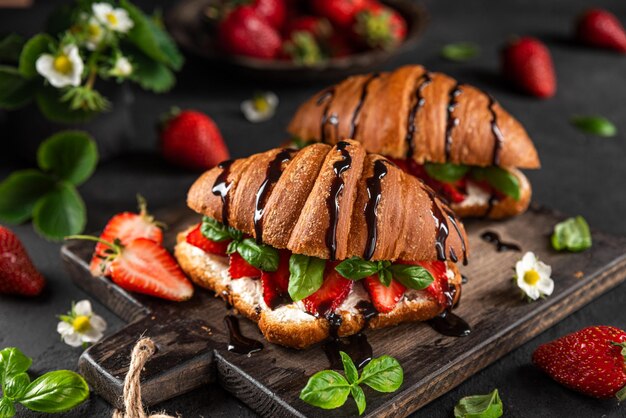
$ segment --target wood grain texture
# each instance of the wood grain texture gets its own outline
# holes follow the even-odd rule
[[[626,278],[626,240],[593,231],[594,246],[581,254],[558,253],[550,249],[548,239],[554,224],[564,217],[549,210],[534,208],[523,216],[497,223],[482,221],[466,222],[473,255],[469,265],[461,270],[470,280],[464,287],[461,302],[455,312],[472,324],[473,332],[465,339],[441,336],[425,324],[407,324],[367,333],[376,357],[385,354],[396,357],[404,368],[405,380],[400,390],[393,394],[381,394],[365,388],[368,406],[364,417],[391,417],[406,416],[462,382],[475,373],[551,326]],[[243,334],[264,342],[265,349],[248,357],[227,352],[227,337],[223,319],[228,312],[223,302],[200,289],[190,302],[178,304],[126,293],[105,279],[91,278],[86,265],[93,246],[85,243],[72,243],[62,249],[64,260],[75,282],[124,318],[133,321],[126,328],[88,349],[80,359],[80,369],[96,392],[115,406],[120,406],[121,387],[128,366],[130,349],[140,335],[150,336],[157,343],[158,351],[148,363],[142,376],[142,390],[145,402],[152,405],[215,380],[263,416],[282,417],[317,417],[321,411],[300,401],[298,395],[310,375],[329,366],[321,347],[315,346],[302,352],[266,343],[253,323],[240,320]],[[519,291],[512,283],[512,268],[522,254],[515,252],[496,252],[494,246],[481,240],[479,235],[486,230],[498,231],[503,240],[517,243],[526,251],[533,251],[554,269],[555,293],[548,299],[528,304],[519,297]],[[198,219],[186,210],[180,209],[168,213],[170,229],[167,238],[171,244],[174,233]],[[328,417],[358,416],[353,401],[349,400],[343,408],[323,412]]]

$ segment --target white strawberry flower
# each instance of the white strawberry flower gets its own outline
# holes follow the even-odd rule
[[[105,36],[105,28],[100,24],[98,20],[93,17],[87,22],[87,39],[85,44],[86,48],[92,51],[97,49],[97,48],[103,40]]]
[[[94,3],[92,6],[93,13],[97,20],[105,27],[113,31],[123,33],[128,32],[134,25],[126,10],[119,8],[114,8],[110,3]]]
[[[57,331],[61,336],[64,342],[73,347],[78,347],[82,345],[99,341],[103,336],[103,334],[107,327],[105,320],[101,317],[93,313],[91,304],[89,300],[82,300],[72,306],[71,312],[67,315],[60,315],[61,320],[57,326]]]
[[[543,296],[548,296],[552,294],[554,289],[554,281],[550,278],[552,270],[550,266],[540,261],[533,252],[527,252],[516,264],[515,269],[516,273],[515,277],[517,286],[532,300],[536,300]]]
[[[127,58],[123,56],[119,56],[116,60],[114,66],[110,71],[109,74],[113,76],[123,78],[127,77],[131,75],[133,70],[133,66]]]
[[[274,116],[276,108],[277,108],[279,101],[278,97],[272,92],[267,92],[263,93],[258,93],[252,98],[241,103],[241,110],[248,121],[255,123],[265,121]]]
[[[42,54],[37,60],[35,65],[37,72],[48,80],[53,87],[60,88],[70,86],[76,86],[80,85],[82,73],[84,68],[84,63],[79,53],[78,46],[71,44],[62,48],[56,55],[48,54]]]

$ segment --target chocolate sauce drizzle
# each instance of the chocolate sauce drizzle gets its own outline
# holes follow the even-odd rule
[[[445,161],[449,160],[453,140],[452,137],[452,132],[453,128],[457,126],[460,120],[456,117],[453,117],[452,114],[458,103],[456,98],[462,93],[461,84],[457,82],[453,89],[449,92],[449,102],[447,108],[447,122],[445,136]]]
[[[235,352],[233,353],[248,355],[252,353],[257,352],[263,349],[263,345],[261,342],[245,337],[240,330],[238,318],[233,315],[228,315],[224,318],[224,322],[227,328],[229,335],[228,351]]]
[[[359,101],[356,106],[351,120],[351,126],[349,138],[355,140],[358,127],[359,117],[363,105],[368,93],[368,89],[369,85],[372,81],[381,75],[378,73],[374,73],[365,81],[362,87],[361,93]]]
[[[369,198],[364,209],[368,233],[367,237],[366,246],[364,253],[363,258],[367,260],[371,259],[374,253],[377,241],[377,209],[381,198],[382,192],[381,182],[383,178],[387,173],[387,169],[383,160],[376,160],[374,164],[374,172],[372,177],[366,179],[366,185]]]
[[[508,251],[516,251],[521,252],[521,247],[514,243],[502,242],[500,236],[495,232],[491,231],[487,231],[481,234],[481,239],[487,242],[495,244],[497,252]]]
[[[221,222],[227,227],[229,223],[228,220],[229,198],[228,193],[233,183],[228,183],[227,179],[230,172],[230,168],[234,160],[228,160],[218,164],[218,167],[222,169],[222,172],[218,175],[212,188],[212,193],[216,196],[220,196],[222,203],[222,217]]]
[[[415,121],[417,113],[421,107],[423,107],[425,103],[425,99],[423,96],[423,89],[429,85],[432,81],[430,73],[426,72],[420,77],[422,81],[419,85],[415,92],[415,103],[411,108],[409,114],[407,128],[407,133],[405,139],[407,146],[406,159],[413,159],[414,149],[414,135],[416,130]]]
[[[463,265],[468,265],[467,254],[467,249],[465,240],[463,236],[457,223],[453,213],[450,209],[446,209],[448,219],[454,228],[461,242],[461,246],[463,259]],[[451,247],[451,259],[452,257],[453,250]],[[458,261],[453,259],[454,262]]]
[[[428,324],[436,331],[444,335],[454,337],[465,337],[471,333],[471,328],[467,322],[455,314],[452,313],[453,305],[457,289],[455,285],[449,285],[448,290],[443,292],[446,299],[446,308],[440,315],[428,321]]]
[[[326,202],[329,213],[330,222],[329,227],[326,232],[326,238],[325,236],[326,245],[330,252],[330,260],[335,260],[336,256],[337,238],[336,236],[339,213],[339,198],[345,185],[342,176],[343,172],[351,167],[352,158],[346,148],[349,144],[341,140],[336,146],[337,150],[341,153],[342,158],[333,164],[333,168],[335,176],[331,185],[331,190]]]
[[[342,316],[333,312],[326,317],[330,324],[329,339],[324,343],[323,348],[328,359],[331,368],[337,370],[343,370],[343,364],[339,352],[344,351],[350,356],[358,369],[362,368],[372,359],[373,353],[372,348],[367,339],[366,335],[361,332],[342,339],[338,335],[338,331],[342,323]]]
[[[317,105],[319,106],[326,101],[326,105],[323,111],[320,127],[320,139],[322,143],[326,143],[326,125],[329,120],[328,113],[334,97],[335,93],[334,87],[329,89],[318,98]],[[331,121],[335,126],[336,129],[338,129],[338,120],[337,115],[332,115],[335,117]]]
[[[447,259],[445,251],[445,247],[446,241],[449,235],[449,231],[445,216],[444,215],[436,201],[436,200],[431,197],[432,203],[432,213],[437,225],[436,226],[437,230],[436,237],[435,248],[437,252],[437,257],[439,261],[446,261]]]
[[[292,155],[290,150],[282,149],[270,163],[268,166],[265,179],[257,192],[256,197],[254,216],[254,227],[256,240],[260,243],[262,240],[262,221],[266,203],[273,187],[280,178],[283,171],[283,163],[290,161]]]
[[[499,166],[500,162],[500,154],[502,146],[504,139],[502,134],[497,124],[497,115],[494,108],[495,104],[497,103],[494,98],[490,95],[488,95],[489,99],[489,110],[491,114],[491,129],[494,136],[494,144],[492,160],[492,165]]]

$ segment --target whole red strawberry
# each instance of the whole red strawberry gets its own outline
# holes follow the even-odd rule
[[[511,42],[506,46],[502,52],[502,69],[503,75],[514,83],[520,88],[528,93],[540,98],[548,98],[553,96],[556,91],[556,79],[552,59],[548,49],[540,40],[530,37],[522,37]]]
[[[281,47],[281,38],[277,30],[251,6],[241,6],[231,11],[220,24],[218,28],[218,36],[220,44],[224,51],[230,54],[247,56],[265,59],[273,59],[279,54]]]
[[[576,36],[582,42],[588,45],[597,47],[610,49],[624,53],[626,53],[626,33],[621,23],[614,14],[602,9],[590,9],[584,13],[579,17],[576,29]]]
[[[28,296],[35,296],[41,293],[45,285],[45,281],[42,275],[37,271],[22,244],[14,233],[7,228],[0,226],[0,294],[8,294]]]
[[[357,12],[367,5],[367,0],[312,0],[310,4],[314,12],[320,16],[327,18],[331,23],[342,29],[348,29],[351,25]]]
[[[288,21],[284,29],[285,38],[290,38],[295,32],[305,32],[309,33],[318,40],[327,39],[333,32],[331,25],[327,19],[313,16],[299,16]]]
[[[596,326],[583,329],[541,346],[533,353],[532,360],[534,364],[558,382],[569,388],[595,398],[610,398],[616,395],[620,401],[626,399],[626,332],[612,326]]]
[[[206,170],[229,158],[229,153],[218,128],[212,119],[201,112],[188,110],[174,112],[170,118],[166,120],[160,132],[161,142],[161,151],[164,158],[171,163],[192,170]]]
[[[406,38],[407,30],[406,20],[396,11],[391,8],[378,3],[370,3],[355,15],[353,30],[356,34],[356,38],[370,48],[391,49],[399,45]]]

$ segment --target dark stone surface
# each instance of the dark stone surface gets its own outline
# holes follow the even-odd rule
[[[623,214],[626,210],[626,194],[624,188],[626,147],[621,133],[613,140],[585,136],[569,125],[569,118],[576,114],[599,114],[612,119],[621,132],[626,132],[624,85],[626,62],[623,56],[577,46],[569,40],[574,17],[588,5],[582,1],[466,1],[438,0],[425,3],[433,20],[419,46],[388,64],[389,68],[408,63],[423,63],[432,70],[447,72],[465,82],[472,83],[490,92],[512,113],[522,121],[535,141],[543,163],[543,170],[528,173],[533,183],[536,201],[568,213],[584,215],[594,227],[617,234],[626,234]],[[234,156],[242,156],[275,146],[285,139],[284,128],[297,104],[322,85],[294,86],[265,85],[234,78],[226,70],[213,68],[191,58],[179,78],[179,84],[170,94],[158,96],[136,91],[136,103],[132,111],[136,135],[130,146],[139,153],[102,164],[93,177],[80,189],[89,210],[88,231],[99,229],[114,212],[134,208],[137,191],[145,196],[153,209],[183,204],[185,193],[196,175],[169,168],[152,152],[157,140],[154,128],[158,115],[174,105],[202,110],[212,116],[218,124]],[[415,417],[449,417],[458,399],[467,395],[488,392],[497,386],[504,402],[506,417],[558,416],[624,416],[625,411],[612,401],[596,401],[566,390],[541,374],[530,363],[531,352],[540,344],[588,325],[605,324],[626,327],[626,284],[623,284],[468,380],[463,384],[416,413]],[[33,373],[60,368],[75,368],[80,351],[64,345],[56,332],[56,317],[69,309],[71,301],[87,297],[73,285],[62,268],[57,244],[46,242],[35,234],[29,224],[14,228],[48,281],[48,291],[35,301],[0,297],[0,347],[17,346],[34,359]],[[555,61],[559,85],[557,96],[549,101],[540,101],[515,93],[498,76],[498,49],[508,37],[515,34],[540,36],[548,45]],[[216,386],[210,386],[167,402],[158,408],[186,416],[255,416],[250,410]],[[271,121],[257,125],[246,122],[239,112],[239,103],[258,89],[273,89],[282,100],[277,114]],[[0,11],[0,31],[15,31],[27,35],[35,33],[42,25],[48,11],[60,1],[39,1],[33,10]],[[438,57],[442,45],[457,41],[474,41],[482,47],[482,56],[466,64],[449,63]],[[0,180],[19,165],[6,150],[8,142],[21,140],[2,128],[0,138]],[[111,414],[107,404],[96,396],[66,417],[103,417]],[[626,21],[626,4],[618,1],[598,1],[595,5],[604,5]],[[94,309],[108,320],[110,333],[120,328],[123,323],[95,302]],[[142,1],[142,5],[159,3],[166,7],[170,3]],[[30,416],[21,409],[18,416]]]

